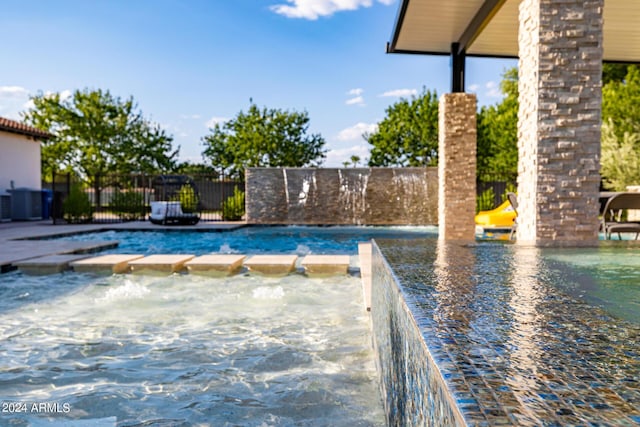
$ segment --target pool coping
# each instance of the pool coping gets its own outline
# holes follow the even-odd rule
[[[50,220],[45,221],[0,223],[0,274],[16,269],[16,263],[45,256],[92,253],[113,247],[113,242],[94,241],[76,242],[45,240],[52,238],[78,234],[106,231],[184,231],[219,232],[230,231],[247,226],[247,222],[201,222],[193,226],[170,226],[156,225],[146,221],[137,221],[121,223],[84,224],[70,225],[53,225]]]

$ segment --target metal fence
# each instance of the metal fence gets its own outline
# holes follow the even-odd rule
[[[511,173],[491,172],[493,173],[482,173],[477,176],[477,183],[476,211],[489,210],[498,206],[506,200],[506,194],[509,192],[516,192],[517,186],[517,174]]]
[[[201,221],[223,221],[223,204],[237,189],[244,192],[245,186],[244,182],[219,175],[110,175],[98,176],[82,179],[70,174],[57,174],[52,177],[52,182],[42,182],[42,189],[51,190],[51,205],[48,209],[54,224],[66,223],[64,206],[74,186],[85,196],[91,214],[79,217],[79,222],[112,223],[139,220],[148,220],[151,201],[180,201],[184,212],[195,212],[199,214]],[[506,193],[510,191],[516,192],[517,173],[480,173],[477,178],[477,211],[493,209],[506,200]]]
[[[180,201],[184,212],[195,212],[199,214],[201,221],[223,221],[223,203],[233,195],[236,188],[244,193],[244,182],[217,175],[112,175],[96,176],[82,179],[70,174],[57,174],[52,177],[52,182],[42,182],[42,188],[53,192],[50,210],[54,224],[66,223],[71,217],[69,213],[74,207],[68,198],[75,188],[76,194],[82,194],[80,205],[84,205],[89,212],[85,215],[75,215],[79,222],[109,223],[140,220],[148,220],[151,202],[158,201]],[[81,207],[76,203],[75,210],[83,211]]]

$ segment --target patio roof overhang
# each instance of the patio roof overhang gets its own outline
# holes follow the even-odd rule
[[[387,45],[387,53],[399,53],[441,55],[452,55],[456,67],[456,56],[500,57],[518,58],[519,0],[401,0],[391,40]],[[604,60],[607,62],[640,63],[640,0],[606,0],[604,10],[604,31],[603,38]]]

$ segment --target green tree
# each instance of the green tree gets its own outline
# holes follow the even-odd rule
[[[483,106],[480,110],[477,117],[477,168],[479,175],[486,173],[517,173],[518,154],[517,139],[518,105],[518,71],[516,67],[505,70],[500,86],[504,97],[498,104],[491,106]]]
[[[245,167],[300,167],[319,166],[325,157],[325,139],[318,134],[309,134],[309,118],[306,112],[285,111],[278,109],[259,108],[252,102],[247,113],[240,111],[234,119],[216,125],[202,140],[205,147],[203,155],[214,167],[225,170],[230,176],[243,176]]]
[[[228,197],[223,204],[222,211],[222,219],[225,221],[237,221],[242,219],[242,217],[245,213],[245,193],[235,186],[233,196]]]
[[[640,184],[640,134],[625,132],[621,138],[616,134],[614,121],[610,119],[603,123],[601,141],[601,172],[603,179],[603,183],[606,188],[615,191],[626,191],[627,186]]]
[[[220,172],[210,165],[208,165],[201,163],[194,163],[189,161],[185,161],[178,164],[175,169],[175,172],[182,174],[189,174],[212,175],[216,175]]]
[[[628,71],[624,80],[612,80],[603,87],[602,118],[604,123],[611,121],[613,126],[613,131],[619,140],[624,139],[626,133],[631,134],[640,133],[640,70],[636,67],[628,67]]]
[[[627,66],[625,78],[610,79],[603,89],[602,117],[603,121],[601,140],[601,173],[604,187],[616,191],[625,191],[627,186],[640,184],[640,70],[635,66]]]
[[[436,93],[424,89],[422,94],[408,99],[403,98],[386,109],[386,116],[378,125],[377,131],[363,135],[364,139],[373,146],[369,161],[369,166],[424,166],[437,164],[438,142],[438,102]]]
[[[158,172],[174,169],[178,150],[172,149],[172,137],[167,135],[159,126],[144,118],[132,98],[124,100],[114,96],[108,91],[86,89],[81,91],[77,89],[69,98],[62,98],[59,92],[51,95],[41,93],[31,98],[34,107],[23,114],[23,120],[35,127],[53,134],[54,138],[42,143],[42,171],[44,176],[49,176],[54,171],[73,171],[83,178],[91,180],[93,176],[111,173]]]
[[[609,63],[603,63],[602,82],[603,86],[613,81],[621,82],[624,81],[629,70],[629,68],[636,68],[639,66],[636,64],[631,64]]]
[[[90,200],[80,184],[73,184],[67,197],[64,201],[62,206],[63,212],[63,218],[69,223],[75,224],[76,223],[90,223],[93,217],[93,208]]]

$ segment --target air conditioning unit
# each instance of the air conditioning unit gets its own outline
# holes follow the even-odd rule
[[[19,188],[11,190],[11,204],[12,220],[42,220],[42,192],[39,190],[35,190],[23,188]]]
[[[7,193],[0,193],[0,222],[6,222],[11,221],[12,216],[11,205],[11,195]]]

